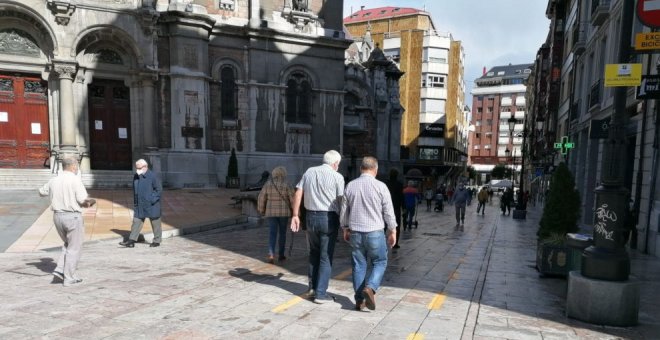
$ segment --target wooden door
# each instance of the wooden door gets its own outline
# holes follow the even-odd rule
[[[90,152],[90,160],[92,169],[105,170],[128,170],[132,169],[130,118],[130,107],[129,88],[125,86],[122,81],[96,80],[88,87],[89,92]]]
[[[47,92],[47,84],[38,77],[25,75],[6,75],[0,74],[0,168],[43,168],[49,156],[49,134]]]

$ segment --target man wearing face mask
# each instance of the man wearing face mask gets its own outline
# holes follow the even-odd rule
[[[161,197],[162,187],[160,181],[154,172],[149,170],[147,162],[142,158],[135,162],[136,172],[133,179],[134,199],[134,212],[133,221],[129,238],[119,243],[121,245],[127,247],[132,248],[137,241],[145,219],[149,218],[152,228],[154,236],[153,241],[149,247],[159,247],[162,238],[161,219]]]

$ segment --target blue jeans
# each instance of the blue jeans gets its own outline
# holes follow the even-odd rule
[[[309,281],[309,288],[314,290],[317,298],[323,298],[327,297],[327,291],[332,270],[332,263],[334,251],[339,225],[339,216],[335,212],[313,211],[308,210],[306,216],[308,241],[309,247],[309,267],[308,271]]]
[[[388,259],[387,255],[388,251],[384,233],[380,230],[371,232],[351,232],[350,241],[352,249],[352,268],[353,286],[355,293],[355,302],[364,301],[362,293],[365,287],[370,287],[375,293],[379,288],[387,266]],[[369,259],[372,267],[370,275],[367,278],[367,272],[368,264],[367,259]]]
[[[275,253],[275,247],[277,239],[279,233],[279,250],[278,254],[281,258],[285,254],[286,236],[288,217],[267,217],[267,222],[270,228],[269,235],[269,255],[274,257]]]
[[[416,207],[415,205],[407,207],[406,206],[407,216],[405,226],[406,224],[408,228],[411,228],[412,226],[415,213]]]

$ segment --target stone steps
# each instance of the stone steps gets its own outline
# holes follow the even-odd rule
[[[0,169],[0,188],[6,189],[23,190],[30,190],[37,189],[48,181],[51,177],[56,176],[48,169]],[[127,170],[123,171],[99,170],[92,170],[88,172],[83,172],[82,178],[83,182],[87,188],[107,189],[122,188],[132,188],[132,172]]]

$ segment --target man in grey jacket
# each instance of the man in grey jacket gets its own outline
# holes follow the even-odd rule
[[[456,213],[456,218],[457,226],[463,226],[464,224],[465,211],[468,199],[471,194],[465,187],[464,183],[460,183],[456,191],[453,196]]]

